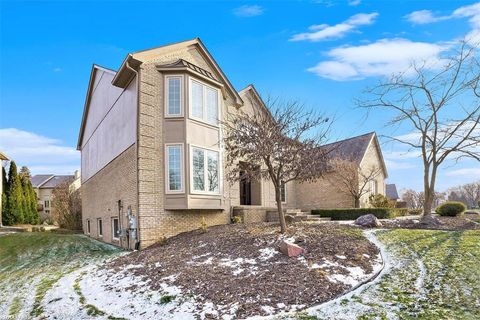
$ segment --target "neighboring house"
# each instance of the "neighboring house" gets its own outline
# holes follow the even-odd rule
[[[386,192],[385,194],[387,198],[391,200],[398,201],[400,198],[398,194],[397,188],[395,184],[386,184]]]
[[[227,115],[242,111],[250,112],[261,99],[252,85],[237,92],[201,41],[197,38],[191,40],[128,54],[117,71],[94,65],[91,71],[77,147],[81,151],[82,191],[82,219],[85,233],[109,243],[131,248],[136,244],[143,248],[163,238],[199,228],[204,218],[208,225],[228,224],[234,207],[258,209],[260,220],[265,219],[265,208],[275,208],[275,193],[272,183],[268,181],[230,183],[225,179],[224,154],[222,150],[222,131],[219,124]],[[294,208],[303,206],[298,196],[304,193],[305,184],[288,183],[281,194],[287,208]],[[364,162],[377,161],[383,162],[375,135],[371,134],[367,150],[363,153]],[[384,193],[384,181],[379,179],[376,192]],[[310,192],[312,198],[322,193],[321,189]]]
[[[4,183],[3,178],[3,174],[1,174],[0,179],[0,228],[2,225],[2,202],[2,195],[5,190],[3,190],[3,185]],[[4,167],[4,163],[5,164],[10,160],[4,153],[0,151],[0,161],[1,167]]]
[[[35,191],[37,196],[39,217],[42,222],[47,219],[52,217],[52,193],[54,189],[59,185],[67,181],[74,181],[75,175],[64,175],[42,174],[31,176],[32,185]]]

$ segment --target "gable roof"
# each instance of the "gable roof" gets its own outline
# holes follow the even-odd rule
[[[329,152],[331,158],[338,158],[356,162],[360,164],[375,133],[371,132],[362,135],[353,137],[335,142],[321,146],[324,148]]]
[[[379,155],[380,160],[382,168],[386,177],[388,177],[388,173],[386,167],[380,147],[377,137],[376,132],[370,132],[365,134],[353,137],[328,144],[321,147],[325,148],[329,154],[329,157],[334,158],[338,158],[351,161],[355,161],[359,166],[364,158],[370,144],[373,142]]]
[[[392,200],[398,200],[399,198],[399,197],[396,186],[395,184],[386,184],[386,197]]]
[[[54,188],[61,184],[62,183],[71,180],[73,181],[74,177],[74,175],[63,175],[43,174],[39,174],[41,175],[36,175],[31,177],[32,186],[35,188]]]
[[[216,72],[220,76],[220,80],[226,84],[226,88],[235,99],[235,103],[239,106],[243,105],[243,101],[240,96],[208,50],[200,39],[199,37],[184,41],[177,42],[157,47],[134,52],[128,54],[117,71],[115,71],[93,64],[88,87],[77,145],[77,150],[80,150],[81,145],[88,112],[90,97],[93,87],[96,72],[100,70],[112,73],[114,77],[112,81],[112,85],[122,88],[126,87],[135,74],[135,69],[139,67],[142,63],[149,60],[152,56],[168,52],[179,48],[192,46],[198,49],[199,52]],[[201,74],[203,72],[193,69]]]

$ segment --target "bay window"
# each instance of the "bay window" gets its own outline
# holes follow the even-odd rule
[[[192,188],[193,192],[210,193],[219,194],[219,185],[220,181],[219,176],[219,153],[215,151],[194,147],[192,149]]]
[[[167,192],[183,192],[183,145],[179,144],[166,145],[166,154],[167,188]]]
[[[182,116],[182,84],[183,76],[166,76],[166,82],[165,86],[166,90],[165,94],[166,100],[166,111],[165,116]]]
[[[191,92],[190,97],[191,113],[191,117],[195,119],[203,121],[213,125],[218,125],[218,90],[212,87],[206,85],[198,81],[192,79],[190,82]]]

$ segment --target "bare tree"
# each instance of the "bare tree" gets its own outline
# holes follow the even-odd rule
[[[410,189],[407,189],[402,195],[402,200],[406,202],[407,208],[414,209],[420,209],[423,207],[424,201],[423,197],[423,193]]]
[[[361,168],[357,162],[353,160],[347,160],[339,158],[335,158],[329,161],[329,167],[335,174],[326,176],[329,182],[337,188],[337,190],[344,194],[353,198],[354,202],[353,204],[355,208],[360,208],[360,200],[362,196],[370,192],[369,183],[377,178],[382,171],[382,168],[374,166],[367,168]]]
[[[452,201],[459,201],[464,203],[468,208],[473,208],[479,205],[480,199],[480,181],[470,183],[453,188],[448,191],[448,199]]]
[[[254,112],[248,113],[240,110],[229,116],[224,123],[224,146],[226,153],[226,163],[229,168],[226,175],[230,182],[238,181],[245,179],[250,181],[264,179],[272,181],[274,187],[278,213],[282,233],[286,232],[286,227],[281,198],[281,187],[291,181],[313,181],[322,176],[326,169],[327,153],[324,149],[320,148],[329,130],[329,119],[312,111],[306,111],[303,105],[296,101],[288,102],[269,99],[265,106],[262,101],[251,100]]]
[[[421,209],[424,207],[425,203],[425,196],[424,192],[418,192],[414,190],[410,189],[407,189],[402,195],[402,200],[406,202],[407,206],[407,208],[414,209]],[[432,203],[432,208],[433,208],[439,205],[439,204],[445,200],[446,194],[446,193],[439,192],[435,192]]]
[[[52,192],[52,214],[53,218],[62,228],[74,230],[82,230],[81,211],[81,198],[80,189],[72,191],[70,187],[72,180],[68,180],[58,185]]]
[[[447,159],[458,160],[465,157],[473,158],[480,161],[480,100],[480,70],[477,58],[477,48],[463,41],[454,51],[451,56],[435,62],[433,67],[431,61],[423,63],[422,65],[414,64],[408,72],[394,76],[390,79],[366,91],[370,98],[357,101],[358,106],[369,109],[376,108],[385,109],[391,111],[395,114],[387,125],[397,127],[408,127],[413,130],[411,134],[400,136],[389,136],[390,140],[409,146],[410,151],[417,151],[422,159],[424,172],[423,177],[425,200],[423,208],[425,217],[430,217],[435,195],[435,185],[439,166]]]

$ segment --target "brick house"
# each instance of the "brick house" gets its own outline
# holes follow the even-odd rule
[[[154,243],[160,239],[198,228],[204,218],[208,225],[228,224],[233,210],[250,209],[253,214],[251,221],[265,220],[266,209],[275,207],[274,187],[269,181],[229,183],[225,180],[221,142],[222,133],[218,121],[227,114],[254,108],[252,101],[262,101],[252,85],[237,92],[201,41],[195,39],[128,54],[117,71],[93,65],[90,77],[77,147],[81,152],[83,226],[86,234],[110,243],[130,248],[137,246],[143,248]],[[282,195],[286,208],[308,208],[321,205],[313,199],[322,194],[335,193],[331,190],[324,190],[315,185],[288,183]],[[365,138],[365,147],[361,149],[363,161],[377,161],[384,168],[383,160],[376,136],[372,133]],[[386,170],[378,182],[378,192],[383,193]],[[335,194],[328,205],[338,206]]]

